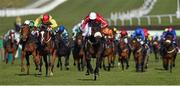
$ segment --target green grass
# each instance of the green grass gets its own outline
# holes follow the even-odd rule
[[[93,77],[92,75],[88,76],[85,76],[85,71],[83,72],[78,72],[76,68],[76,67],[73,66],[73,61],[71,56],[70,63],[70,70],[68,71],[67,72],[64,68],[62,71],[59,69],[55,67],[55,72],[53,77],[45,77],[44,68],[43,71],[43,76],[41,77],[36,77],[34,74],[38,72],[34,71],[35,68],[32,62],[31,63],[30,75],[22,75],[25,73],[21,73],[20,70],[20,60],[16,60],[16,63],[13,65],[0,62],[0,70],[1,68],[0,77],[0,84],[3,85],[10,85],[14,84],[19,85],[27,85],[25,84],[31,85],[35,85],[33,84],[40,85],[59,85],[57,84],[66,85],[91,85],[89,84],[98,85],[130,85],[134,84],[139,85],[148,85],[146,84],[153,85],[179,85],[180,83],[180,77],[179,73],[180,69],[180,62],[179,64],[180,57],[179,59],[180,55],[177,56],[176,62],[176,66],[177,67],[173,68],[173,72],[171,73],[168,71],[162,70],[162,65],[161,61],[157,62],[155,62],[154,56],[152,53],[150,59],[149,63],[149,67],[147,71],[142,73],[139,73],[135,72],[134,62],[132,56],[130,62],[130,67],[129,69],[122,72],[120,67],[117,67],[117,63],[116,62],[116,67],[111,70],[110,72],[102,70],[101,68],[100,72],[100,76],[97,81],[92,81]],[[94,62],[93,59],[92,62]]]
[[[36,0],[0,0],[1,1],[0,6],[0,8],[14,8],[14,7],[18,8],[23,7],[28,5],[34,1]]]

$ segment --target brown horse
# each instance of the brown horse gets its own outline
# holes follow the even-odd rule
[[[16,51],[17,51],[18,45],[15,39],[15,32],[10,31],[8,36],[7,40],[3,40],[5,41],[4,47],[5,51],[4,54],[5,52],[4,56],[5,54],[6,65],[8,62],[8,54],[12,53],[13,58],[12,63],[13,64],[14,64]]]
[[[129,55],[129,50],[127,42],[126,44],[125,41],[126,38],[122,38],[121,40],[120,38],[120,41],[118,45],[118,49],[119,51],[118,52],[119,56],[119,60],[118,58],[119,62],[121,62],[122,69],[124,72],[124,63],[126,63],[126,69],[130,68],[129,67],[129,62],[128,61],[129,57],[128,59]]]
[[[143,46],[139,43],[141,42],[138,42],[138,38],[135,38],[131,40],[131,48],[133,49],[133,53],[136,67],[136,71],[139,72],[139,71],[144,72],[144,69],[146,65],[145,65],[147,61],[146,56],[144,56],[144,52],[143,54],[144,50]]]
[[[64,41],[62,35],[62,33],[58,32],[57,31],[55,38],[56,52],[57,50],[56,55],[58,58],[58,62],[57,67],[61,66],[60,67],[61,71],[62,69],[62,63],[61,59],[63,56],[65,60],[64,63],[66,70],[69,70],[69,59],[71,51],[71,43],[68,38],[66,41],[68,42],[66,42]]]
[[[85,60],[85,53],[83,49],[84,48],[83,44],[84,46],[82,33],[78,33],[80,34],[77,34],[76,39],[74,41],[74,46],[72,52],[74,60],[74,63],[77,64],[78,71],[82,71],[81,70],[83,71],[84,70]]]
[[[38,66],[40,62],[38,57],[36,41],[37,41],[35,37],[34,39],[34,36],[31,35],[29,26],[26,25],[22,27],[21,32],[21,37],[20,44],[22,44],[22,51],[21,55],[22,53],[21,58],[21,72],[24,72],[25,71],[24,64],[24,59],[26,59],[27,73],[28,75],[29,73],[30,64],[29,60],[29,56],[32,55],[33,57],[34,62],[36,66],[36,71],[38,68]]]
[[[53,76],[53,70],[56,57],[56,52],[55,43],[51,35],[51,32],[50,31],[46,31],[48,30],[44,27],[41,27],[40,34],[40,38],[39,36],[40,40],[40,43],[39,48],[40,52],[39,53],[41,62],[40,63],[40,69],[39,71],[41,75],[42,69],[42,56],[45,63],[46,72],[46,76],[48,76],[48,74],[49,76],[48,71],[50,71],[50,76]]]
[[[159,38],[155,38],[152,42],[152,46],[155,57],[155,60],[159,61],[158,60],[160,59],[159,52],[160,47],[160,43],[158,39]]]
[[[172,67],[175,66],[175,61],[177,53],[177,51],[176,47],[172,42],[173,36],[171,35],[167,35],[165,40],[163,41],[163,45],[162,45],[164,48],[162,53],[163,53],[162,57],[163,61],[163,68],[164,66],[165,70],[168,70],[170,67],[170,72],[172,72]]]
[[[97,27],[93,27],[91,28],[92,30],[91,36],[87,37],[85,41],[85,58],[87,65],[86,64],[87,70],[86,76],[87,75],[89,75],[89,73],[94,74],[94,80],[98,79],[97,78],[97,75],[99,75],[99,69],[101,60],[102,61],[104,49],[104,42],[102,40],[102,34],[99,32],[101,31],[98,25]],[[91,63],[91,58],[95,58],[96,60],[96,66],[94,71],[91,64]]]
[[[103,66],[104,70],[106,70],[105,61],[105,57],[107,57],[108,61],[108,71],[110,71],[111,65],[111,63],[114,67],[115,55],[115,46],[113,40],[113,38],[111,38],[105,37],[105,44],[104,42],[105,46],[105,49],[103,55],[104,59],[103,57]]]

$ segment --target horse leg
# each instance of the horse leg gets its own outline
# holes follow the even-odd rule
[[[178,53],[176,53],[173,58],[172,64],[174,68],[175,66],[175,62],[177,54]]]
[[[100,57],[97,57],[96,61],[96,65],[94,73],[94,80],[98,79],[97,78],[97,75],[99,75],[99,69],[100,61]]]
[[[59,68],[60,64],[60,58],[62,57],[58,57],[57,68]]]
[[[103,66],[103,68],[106,72],[107,68],[106,70],[105,60],[105,56],[102,60]]]
[[[61,58],[63,57],[59,57],[59,58],[60,70],[62,70],[62,63]]]
[[[170,58],[168,63],[170,67],[170,73],[172,73],[173,63],[172,62],[172,58],[171,60]]]
[[[81,60],[81,70],[84,71],[84,61],[82,56],[80,60]]]
[[[29,75],[30,62],[29,61],[29,55],[27,53],[25,56],[26,58],[26,60],[27,64],[26,62],[27,70],[27,75]]]
[[[8,64],[8,53],[9,52],[5,51],[5,56],[6,64]]]
[[[55,60],[56,60],[55,53],[54,53],[52,57],[52,60],[50,66],[50,75],[53,76],[53,72],[55,71],[53,71]]]
[[[110,71],[111,63],[111,58],[112,57],[108,56],[108,71]]]
[[[39,66],[39,71],[38,75],[42,75],[42,67],[43,63],[41,55],[40,58],[40,66],[39,64],[40,68]]]
[[[87,70],[86,75],[89,75],[90,72],[92,74],[93,73],[93,69],[91,63],[90,64],[91,60],[91,59],[88,55],[90,54],[88,54],[86,58],[87,66],[86,64]]]
[[[167,60],[168,59],[164,58],[163,65],[164,69],[167,70],[168,70],[168,65]]]
[[[128,57],[125,59],[126,65],[126,69],[128,69],[129,68],[129,64]]]
[[[33,52],[32,53],[34,61],[36,67],[35,70],[38,70],[40,68],[38,67],[40,63],[39,55],[35,53],[37,52],[35,51]]]
[[[65,64],[66,70],[69,70],[69,55],[65,56]]]
[[[124,66],[123,62],[124,58],[122,57],[121,56],[120,63],[121,61],[122,71],[124,71]]]
[[[16,51],[13,51],[12,56],[13,54],[13,58],[12,63],[13,65],[15,60]]]
[[[77,58],[77,65],[78,71],[81,71],[80,64],[81,66],[80,62],[80,58]]]
[[[21,60],[21,72],[24,72],[25,71],[24,64],[25,52],[26,51],[22,51]]]
[[[128,50],[129,54],[128,52],[128,59],[129,61],[131,56],[131,52],[132,52],[130,48]]]
[[[48,66],[49,66],[48,62],[47,55],[43,55],[43,59],[45,63],[46,73],[46,78],[48,75]]]

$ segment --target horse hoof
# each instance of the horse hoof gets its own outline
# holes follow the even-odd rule
[[[87,76],[91,74],[87,73],[85,75]]]
[[[58,68],[59,68],[59,65],[55,66]]]
[[[23,68],[22,67],[21,72],[24,72],[26,70]]]
[[[122,64],[118,63],[118,67],[119,66]]]
[[[36,70],[40,69],[36,67],[35,70]]]
[[[67,70],[69,70],[68,66],[66,69]]]
[[[42,75],[42,72],[38,72],[38,75]]]
[[[53,76],[53,73],[51,71],[50,76]]]
[[[97,79],[97,75],[95,73],[94,78],[95,82]]]

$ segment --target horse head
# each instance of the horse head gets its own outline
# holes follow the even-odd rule
[[[51,39],[51,35],[50,31],[45,30],[41,30],[40,33],[40,38],[41,44],[45,44],[49,42]]]
[[[138,40],[140,39],[136,38],[133,38],[130,43],[132,49],[136,49],[140,47],[141,45],[139,41]]]
[[[82,33],[78,33],[80,34],[77,34],[76,39],[75,41],[77,45],[82,45],[83,43],[83,38]]]
[[[21,33],[21,37],[22,41],[27,41],[28,38],[30,34],[30,30],[29,26],[26,25],[22,27]]]

